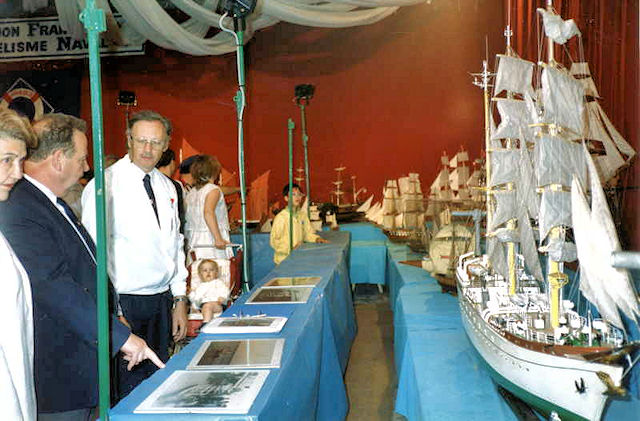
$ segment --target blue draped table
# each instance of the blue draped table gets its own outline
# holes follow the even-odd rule
[[[340,231],[347,231],[351,233],[351,252],[349,271],[351,284],[371,284],[386,285],[386,277],[385,273],[387,260],[387,239],[382,230],[368,223],[347,223],[340,225]]]
[[[443,293],[435,280],[425,271],[419,268],[399,263],[403,260],[413,260],[419,257],[405,246],[388,243],[387,283],[389,288],[390,302],[394,312],[394,354],[398,384],[395,411],[407,417],[409,421],[428,420],[513,420],[517,419],[498,392],[474,347],[468,340],[461,319],[457,298]],[[640,365],[636,365],[631,374],[631,390],[633,397],[630,401],[612,400],[603,416],[604,421],[640,420],[640,402],[637,396],[638,384],[640,380]],[[638,338],[637,329],[630,332],[631,338]]]
[[[344,420],[348,411],[348,400],[343,379],[351,345],[356,333],[355,315],[350,292],[348,270],[349,234],[342,232],[328,232],[321,235],[330,240],[330,244],[305,244],[296,250],[258,284],[260,285],[272,277],[283,276],[321,276],[321,280],[305,304],[272,304],[250,305],[244,304],[250,293],[242,296],[225,312],[225,316],[236,314],[261,314],[289,317],[281,333],[273,334],[222,335],[201,334],[179,353],[170,359],[165,369],[157,371],[110,411],[111,420],[151,419],[168,420],[208,420],[213,419],[236,420],[274,419],[287,420]],[[185,369],[203,342],[213,339],[247,338],[286,338],[280,368],[272,369],[248,414],[243,415],[181,414],[133,414],[134,409],[158,387],[173,371]]]
[[[275,265],[273,260],[274,252],[269,243],[270,233],[252,233],[248,235],[248,249],[249,247],[248,261],[250,274],[249,287],[252,288],[259,282],[273,269]],[[241,234],[231,234],[231,242],[238,244],[242,244],[242,238]]]
[[[399,263],[403,260],[412,260],[420,257],[403,245],[389,244],[388,277],[390,300],[394,313],[394,354],[398,384],[395,411],[412,421],[417,420],[465,419],[480,420],[516,420],[508,406],[499,395],[488,374],[479,364],[472,346],[468,340],[461,322],[457,299],[449,294],[443,294],[437,282],[425,271],[420,268]]]
[[[382,230],[368,223],[349,223],[340,225],[340,231],[348,231],[351,235],[351,241],[349,265],[350,284],[358,284],[362,283],[384,285],[386,280],[385,272],[387,255],[387,239]],[[249,250],[249,265],[251,273],[250,287],[264,278],[274,267],[273,256],[274,252],[269,243],[269,233],[252,233],[248,236]],[[242,243],[242,237],[238,234],[231,234],[231,240],[235,243]]]

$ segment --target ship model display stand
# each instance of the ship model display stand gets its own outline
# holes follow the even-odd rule
[[[468,253],[459,259],[456,271],[459,305],[465,331],[496,383],[550,419],[573,420],[600,420],[608,400],[626,396],[625,380],[636,362],[640,343],[629,340],[624,323],[636,324],[640,313],[637,294],[627,271],[611,267],[611,253],[619,250],[620,246],[601,183],[625,166],[636,154],[610,123],[597,103],[593,80],[585,75],[587,64],[572,60],[579,73],[566,69],[554,59],[554,45],[577,41],[579,53],[583,57],[580,33],[574,21],[562,21],[548,0],[546,9],[538,9],[547,39],[547,61],[540,65],[518,58],[510,45],[511,25],[507,25],[507,49],[505,55],[498,55],[495,83],[490,101],[488,64],[484,63],[483,80],[487,161],[487,229],[486,254]],[[591,139],[605,144],[606,154],[592,157],[588,150]],[[569,263],[580,265],[575,275],[564,267]],[[499,113],[499,124],[494,127],[493,110]],[[532,86],[535,79],[541,86]]]

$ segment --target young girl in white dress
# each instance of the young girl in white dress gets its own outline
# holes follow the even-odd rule
[[[189,249],[195,252],[197,258],[229,259],[234,256],[232,249],[226,246],[230,243],[230,230],[226,204],[220,187],[216,183],[221,173],[221,165],[216,158],[208,155],[201,155],[193,163],[190,170],[194,185],[185,198],[187,211],[186,215],[185,234]]]
[[[219,315],[222,311],[222,305],[227,301],[229,294],[229,289],[227,285],[219,276],[219,268],[215,261],[211,259],[203,259],[198,265],[197,271],[198,277],[192,277],[191,284],[191,291],[189,294],[189,299],[195,306],[200,308],[202,313],[204,323],[208,322],[215,316]]]

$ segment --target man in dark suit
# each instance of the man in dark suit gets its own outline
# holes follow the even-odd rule
[[[85,122],[75,117],[59,114],[50,114],[34,124],[39,140],[39,146],[31,152],[24,166],[26,176],[16,184],[8,201],[2,203],[0,210],[0,227],[27,271],[31,282],[33,295],[35,351],[35,380],[39,421],[60,420],[87,420],[98,403],[96,277],[95,245],[66,203],[60,199],[68,188],[75,184],[87,168],[87,139],[84,133],[86,126]],[[130,368],[148,358],[162,368],[162,363],[142,339],[134,335],[113,314],[111,322],[111,351],[114,356],[119,350]]]
[[[166,149],[155,167],[172,182],[176,190],[178,201],[178,213],[180,221],[180,233],[184,234],[185,217],[184,200],[184,189],[181,183],[173,179],[172,176],[176,169],[175,152],[171,149]]]

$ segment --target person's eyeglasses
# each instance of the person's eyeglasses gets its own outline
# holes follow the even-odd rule
[[[165,144],[164,140],[150,139],[136,138],[132,138],[132,141],[141,147],[143,147],[147,144],[149,144],[153,150],[160,150],[164,148]]]

